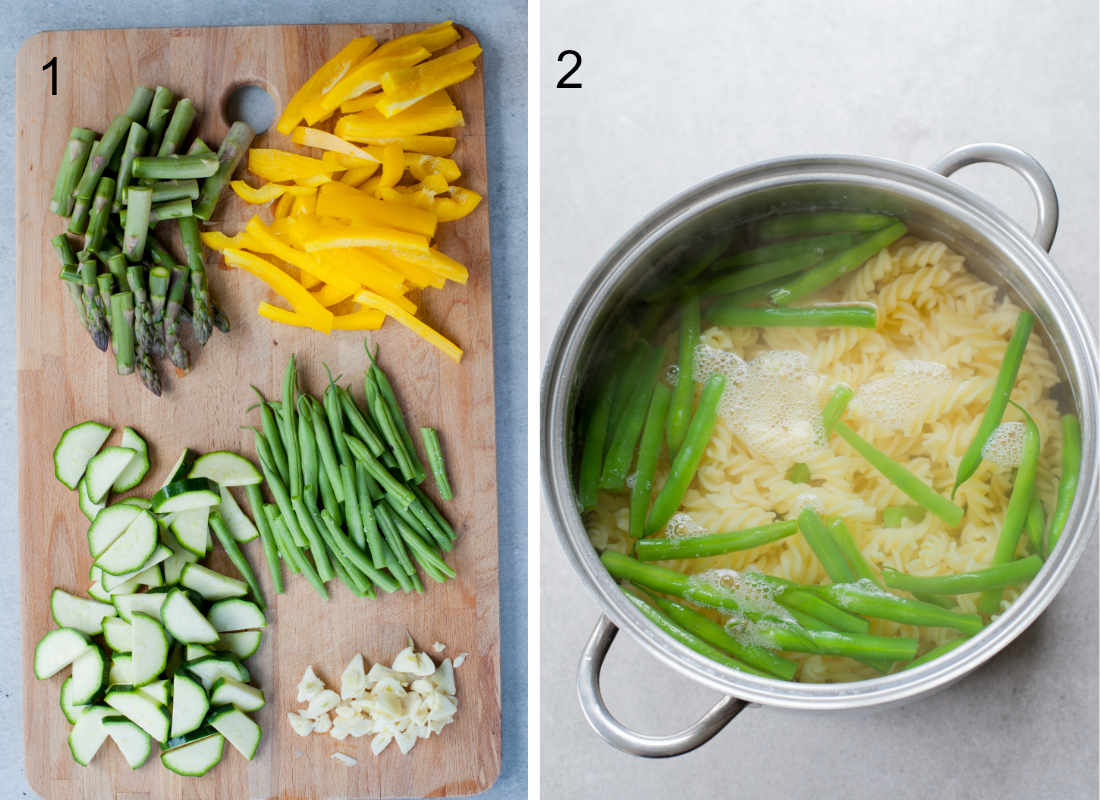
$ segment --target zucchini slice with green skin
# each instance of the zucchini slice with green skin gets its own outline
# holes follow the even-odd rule
[[[129,653],[115,655],[112,659],[108,679],[108,683],[110,687],[123,686],[130,686],[132,682],[132,659]]]
[[[53,453],[55,475],[59,481],[69,488],[75,490],[85,473],[88,464],[111,434],[112,428],[93,421],[86,421],[73,426],[63,432]]]
[[[83,598],[72,595],[59,588],[54,588],[50,596],[51,615],[58,626],[72,628],[88,635],[96,635],[102,632],[104,619],[117,616],[117,611],[112,604]]]
[[[167,750],[185,745],[212,736],[221,735],[208,724],[202,723],[197,729],[177,736],[172,736],[162,745],[162,749]]]
[[[71,683],[69,689],[69,702],[76,705],[82,705],[90,702],[103,687],[107,672],[106,663],[102,653],[98,646],[90,645],[72,664]]]
[[[255,485],[262,482],[262,476],[258,469],[246,458],[230,451],[215,451],[200,456],[194,463],[189,476],[193,478],[202,477],[207,478],[224,487]]]
[[[111,594],[104,590],[99,580],[93,580],[89,587],[89,593],[90,597],[98,601],[106,603],[111,602]],[[137,587],[136,582],[126,593],[132,592]]]
[[[152,751],[151,738],[147,732],[133,722],[121,716],[107,716],[102,721],[102,725],[118,748],[131,769],[136,769],[143,765]]]
[[[130,653],[132,646],[132,623],[116,616],[105,619],[102,632],[105,642],[110,649],[117,653]]]
[[[97,503],[102,501],[107,495],[115,482],[137,455],[133,449],[119,446],[108,446],[99,451],[87,464],[85,479],[87,484],[87,491],[90,500]]]
[[[222,756],[225,738],[220,734],[215,734],[162,752],[160,758],[166,768],[182,776],[201,776],[205,774],[219,762]]]
[[[129,622],[133,621],[133,613],[138,612],[146,614],[155,619],[159,619],[162,607],[167,596],[165,592],[147,592],[142,593],[113,596],[113,602],[119,613],[120,617]]]
[[[187,669],[199,679],[206,691],[210,691],[218,678],[227,677],[246,683],[251,679],[248,670],[235,658],[217,655],[202,658],[196,661],[187,663]]]
[[[82,478],[78,485],[78,505],[81,511],[90,521],[94,521],[99,512],[103,510],[106,506],[105,502],[96,503],[91,500],[88,494],[86,479]]]
[[[262,639],[262,632],[258,630],[247,630],[243,631],[222,633],[218,641],[214,645],[215,649],[231,652],[238,658],[242,660],[249,658],[258,650]]]
[[[252,760],[257,751],[261,736],[261,730],[259,725],[242,711],[236,708],[231,708],[211,713],[209,724],[216,730],[224,736],[226,740],[248,760]]]
[[[212,704],[223,705],[231,705],[245,712],[257,711],[265,705],[265,698],[262,690],[232,678],[222,677],[216,680],[212,687],[210,698]]]
[[[181,546],[163,564],[164,585],[174,585],[178,584],[181,578],[182,572],[188,564],[197,562],[200,557]]]
[[[154,581],[155,577],[151,574],[147,576],[156,566],[170,557],[173,551],[166,546],[158,543],[155,547],[153,552],[147,560],[135,570],[121,575],[112,575],[108,573],[100,574],[99,579],[104,589],[109,592],[116,591],[116,587],[132,580],[139,585],[150,586],[150,581]],[[158,580],[157,585],[161,585]]]
[[[68,745],[75,761],[83,766],[87,766],[92,760],[108,736],[108,732],[103,725],[103,720],[107,717],[115,715],[115,710],[105,705],[88,706],[76,721],[68,739]]]
[[[170,642],[167,633],[158,620],[142,612],[135,612],[132,616],[132,631],[133,641],[131,653],[132,683],[136,688],[155,681],[166,667]]]
[[[180,578],[180,585],[190,589],[201,595],[207,601],[214,602],[234,597],[242,597],[248,594],[248,587],[245,582],[221,574],[199,564],[187,564],[183,569]]]
[[[148,472],[150,463],[148,453],[148,446],[144,439],[133,429],[125,426],[121,440],[121,447],[133,450],[135,455],[113,483],[112,490],[117,493],[126,492],[136,487],[144,478]]]
[[[166,479],[161,489],[175,482],[185,479],[189,474],[197,456],[194,452],[187,448],[185,448],[177,460],[169,471]]]
[[[111,546],[126,530],[143,510],[127,504],[114,504],[102,510],[95,518],[88,530],[88,543],[90,553],[93,559],[97,558]]]
[[[221,486],[220,491],[221,502],[218,508],[222,518],[234,539],[238,542],[246,543],[259,537],[259,533],[257,527],[241,508],[227,487]]]
[[[105,573],[118,576],[139,574],[158,546],[156,521],[148,511],[139,511],[137,516],[120,536],[102,553],[95,559],[95,565]]]
[[[130,496],[116,501],[119,503],[133,506],[143,510],[150,510],[152,505],[151,501],[147,498],[135,496]]]
[[[198,660],[205,657],[214,655],[213,651],[201,644],[187,644],[185,650],[185,661],[189,662]]]
[[[72,628],[59,628],[46,633],[35,647],[34,660],[34,674],[37,679],[47,679],[71,664],[84,653],[90,643],[88,637],[81,632]]]
[[[137,585],[146,587],[150,589],[156,589],[164,586],[163,574],[161,568],[161,564],[158,563],[148,568],[132,579]]]
[[[175,513],[217,505],[220,501],[220,493],[216,483],[204,477],[196,477],[173,482],[159,490],[152,498],[152,509],[159,514]]]
[[[174,639],[185,644],[195,643],[204,644],[212,644],[218,640],[218,633],[205,616],[201,613],[183,590],[175,588],[168,593],[160,612],[160,617],[165,627]]]
[[[214,603],[208,611],[207,617],[214,629],[220,633],[266,628],[266,619],[263,613],[255,603],[237,598],[232,598]]]
[[[73,724],[92,706],[88,704],[77,704],[72,701],[72,691],[73,679],[70,675],[62,684],[60,691],[59,703],[64,715],[70,724]]]
[[[163,742],[168,738],[169,720],[167,712],[156,702],[136,689],[130,688],[114,688],[107,692],[105,700],[108,705],[136,724],[158,742]]]
[[[175,741],[179,737],[198,730],[206,717],[210,704],[206,692],[199,679],[185,669],[179,669],[173,677],[173,697],[171,721],[171,739],[166,743],[166,747],[173,747],[186,742]]]
[[[200,558],[205,556],[210,546],[209,516],[210,510],[209,506],[181,512],[174,515],[169,527],[179,545],[184,549]]]
[[[167,679],[161,679],[142,686],[137,687],[141,692],[155,701],[162,705],[167,706],[169,702],[169,684]]]

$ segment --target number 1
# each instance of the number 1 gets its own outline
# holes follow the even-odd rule
[[[42,66],[42,71],[50,70],[51,76],[51,96],[57,96],[57,57],[53,56],[47,63]]]

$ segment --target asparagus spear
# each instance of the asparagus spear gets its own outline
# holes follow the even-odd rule
[[[209,292],[197,219],[193,216],[179,219],[178,222],[182,241],[190,274],[192,301],[192,324],[195,337],[200,345],[205,345],[211,333],[213,324]]]
[[[182,179],[180,180],[165,180],[153,182],[150,186],[153,192],[152,197],[152,203],[157,204],[182,198],[187,198],[193,201],[199,198],[199,187],[197,179]]]
[[[160,222],[173,219],[177,219],[188,216],[192,216],[192,204],[190,199],[186,197],[151,205],[149,215],[149,224],[153,226]],[[129,212],[124,208],[120,213],[120,219],[124,226]],[[148,187],[152,193],[152,187]]]
[[[142,279],[142,269],[137,266],[129,266],[126,271],[126,279],[134,298],[133,330],[135,339],[135,366],[144,385],[157,396],[161,396],[161,382],[153,357],[155,353],[157,327],[152,324],[153,311],[150,302],[148,292]]]
[[[112,254],[108,257],[106,265],[108,270],[120,286],[126,284],[126,274],[128,263],[121,251]]]
[[[210,153],[214,151],[201,138],[196,137],[188,149],[186,154],[188,155],[206,153]]]
[[[89,329],[96,347],[102,351],[106,351],[110,332],[106,317],[106,311],[98,292],[96,280],[97,267],[94,261],[84,261],[79,264],[79,272],[84,291],[84,302],[89,318]]]
[[[117,373],[123,375],[132,373],[134,368],[134,341],[133,320],[134,316],[133,297],[130,292],[121,292],[111,296],[110,303],[112,322],[112,345],[115,353]]]
[[[90,330],[89,318],[83,297],[83,292],[79,276],[75,269],[78,265],[77,259],[65,234],[59,234],[51,240],[51,244],[55,251],[62,265],[62,278],[77,309],[78,315],[84,327]]]
[[[143,156],[135,159],[132,166],[133,175],[137,178],[165,179],[209,178],[219,170],[219,160],[217,156],[207,153],[189,155]]]
[[[74,201],[72,194],[85,168],[95,137],[94,132],[86,128],[74,127],[71,131],[56,178],[49,207],[51,212],[67,217],[72,211]]]
[[[109,313],[110,305],[110,298],[114,292],[115,286],[114,277],[108,273],[101,273],[96,276],[96,281],[99,296],[105,308]],[[109,318],[113,322],[113,318]]]
[[[157,156],[166,156],[176,153],[180,148],[195,119],[197,112],[191,100],[187,98],[183,98],[177,102],[163,138],[156,152]]]
[[[86,197],[77,196],[74,188],[73,195],[74,199],[70,211],[70,219],[67,231],[75,235],[82,235],[86,229],[91,203],[91,193]],[[92,167],[92,160],[91,155],[99,145],[100,140],[96,139],[93,143],[87,159],[78,185],[90,174]]]
[[[169,120],[169,110],[175,97],[171,90],[163,86],[157,85],[149,109],[145,126],[149,132],[150,138],[148,152],[158,152],[162,138]]]
[[[179,340],[179,329],[180,313],[189,283],[187,267],[177,267],[172,270],[171,277],[171,286],[164,315],[164,335],[165,349],[170,360],[182,372],[188,371],[190,367],[190,361],[188,352]]]
[[[74,192],[74,196],[78,199],[91,199],[97,185],[107,168],[115,152],[122,144],[128,132],[131,121],[125,114],[120,114],[113,119],[100,141],[96,144],[91,153],[88,164],[89,168],[84,172]]]
[[[135,88],[134,92],[126,112],[126,116],[131,120],[135,122],[139,122],[145,119],[147,115],[154,97],[154,92],[149,87],[141,85]]]
[[[128,259],[133,262],[140,262],[144,254],[148,233],[152,191],[147,187],[141,187],[131,186],[128,193],[129,201],[127,218],[124,230],[123,251]]]
[[[150,306],[152,314],[151,320],[152,354],[157,357],[165,355],[166,349],[164,331],[165,312],[168,292],[171,282],[171,270],[162,266],[156,266],[149,270],[149,284]]]
[[[126,200],[127,189],[132,179],[132,163],[134,159],[142,154],[149,137],[148,131],[137,122],[133,122],[130,126],[119,169],[116,189],[113,206],[116,212],[120,210]]]
[[[200,198],[195,207],[195,216],[203,220],[209,220],[213,212],[222,191],[229,182],[241,159],[248,149],[255,135],[254,131],[244,122],[239,121],[233,123],[219,147],[218,154],[219,167],[215,173],[203,182]]]
[[[84,241],[84,253],[89,256],[100,248],[107,232],[107,222],[111,211],[113,199],[115,192],[115,180],[105,175],[98,183],[93,199]]]

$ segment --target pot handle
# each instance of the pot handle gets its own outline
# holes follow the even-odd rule
[[[731,696],[724,697],[692,725],[679,732],[666,736],[655,736],[639,733],[628,728],[612,716],[603,699],[600,687],[600,674],[604,660],[619,630],[606,616],[601,616],[583,651],[578,671],[578,694],[583,714],[596,733],[607,742],[618,749],[634,755],[650,758],[663,758],[684,754],[706,743],[748,705],[743,701]]]
[[[932,170],[947,178],[963,167],[977,163],[994,163],[1009,167],[1024,178],[1031,189],[1037,203],[1037,221],[1032,238],[1047,252],[1053,243],[1057,228],[1059,215],[1057,194],[1048,173],[1034,157],[1024,151],[1012,146],[996,143],[977,143],[961,147],[948,153],[931,166]]]

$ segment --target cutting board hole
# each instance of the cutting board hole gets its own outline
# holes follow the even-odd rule
[[[275,117],[275,100],[263,86],[255,84],[245,84],[238,87],[229,94],[224,105],[224,114],[228,124],[238,121],[246,122],[258,135],[265,132],[271,125]]]

